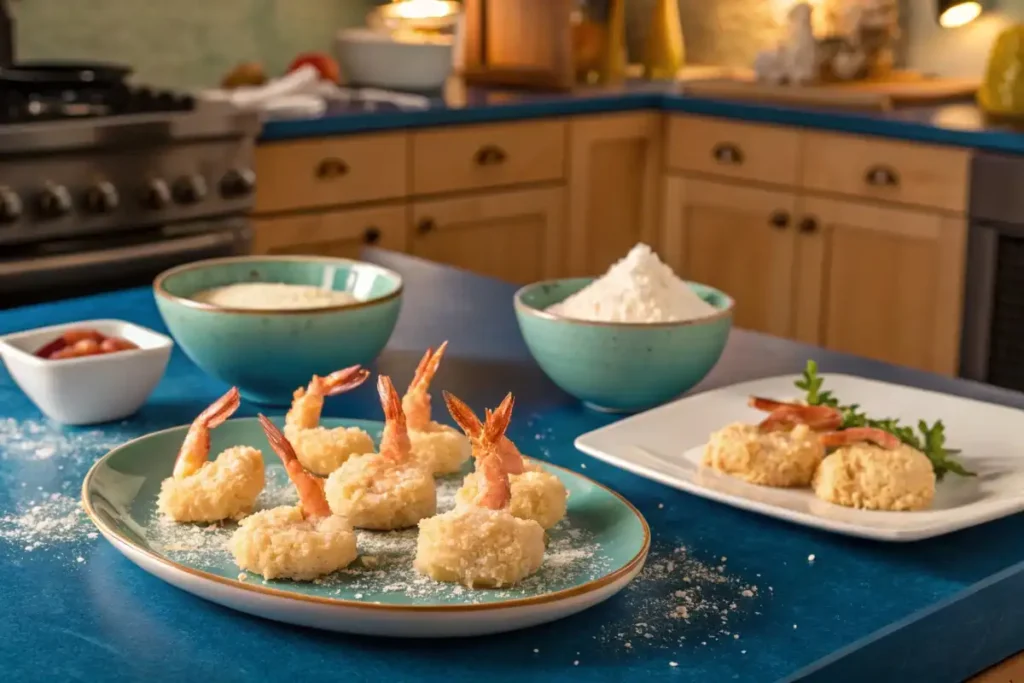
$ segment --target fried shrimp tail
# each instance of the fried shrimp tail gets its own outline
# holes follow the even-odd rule
[[[862,427],[824,433],[819,436],[821,442],[827,448],[836,448],[853,445],[857,443],[870,442],[884,449],[892,450],[898,448],[902,443],[900,439],[891,433],[875,428]]]
[[[317,519],[328,517],[332,514],[324,494],[322,480],[308,473],[299,461],[290,442],[286,439],[282,432],[264,415],[260,414],[258,418],[272,448],[282,461],[290,479],[298,492],[301,507],[306,518]]]
[[[209,456],[211,430],[222,424],[237,410],[240,404],[240,396],[237,388],[232,387],[229,391],[205,409],[193,422],[188,431],[177,456],[173,472],[174,478],[181,479],[198,471],[206,462]]]

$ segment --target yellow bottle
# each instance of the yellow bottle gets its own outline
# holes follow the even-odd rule
[[[651,20],[643,65],[645,76],[650,79],[674,79],[684,63],[684,43],[677,0],[657,0]]]
[[[607,83],[619,82],[624,78],[627,61],[625,38],[625,0],[610,0],[607,34],[604,49],[602,80]]]
[[[992,48],[984,81],[977,94],[978,103],[985,112],[993,116],[1019,118],[1024,116],[1024,24],[1020,24],[1007,29],[999,35]]]

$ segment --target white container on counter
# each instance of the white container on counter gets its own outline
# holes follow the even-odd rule
[[[0,336],[0,356],[15,382],[42,412],[53,420],[70,425],[96,424],[125,418],[138,410],[146,401],[164,374],[174,343],[169,337],[144,327],[120,320],[91,320],[51,326]],[[93,329],[106,336],[120,337],[136,344],[139,348],[105,354],[58,360],[48,360],[35,355],[37,350],[70,329]]]

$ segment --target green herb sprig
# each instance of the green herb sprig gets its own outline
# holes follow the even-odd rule
[[[901,424],[894,418],[877,419],[869,418],[866,413],[862,412],[858,404],[842,405],[831,391],[822,391],[823,378],[819,376],[816,362],[809,359],[800,379],[795,382],[795,386],[805,392],[805,400],[808,405],[832,407],[840,411],[843,420],[839,430],[860,427],[867,427],[879,429],[894,435],[904,443],[924,453],[931,462],[937,479],[941,481],[948,472],[961,476],[976,476],[974,472],[967,471],[953,456],[961,451],[945,448],[944,424],[939,419],[930,425],[923,420],[919,420],[916,431],[913,427]]]

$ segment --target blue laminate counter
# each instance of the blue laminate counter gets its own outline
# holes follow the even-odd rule
[[[261,140],[265,142],[383,130],[502,121],[555,116],[580,115],[650,109],[717,116],[757,122],[770,123],[1014,153],[1024,153],[1024,127],[988,121],[979,108],[971,101],[929,106],[900,108],[889,112],[855,111],[827,108],[797,107],[699,98],[685,95],[673,84],[638,82],[613,88],[585,89],[568,93],[530,93],[456,87],[450,87],[444,96],[432,99],[429,108],[418,110],[401,110],[383,107],[373,112],[334,103],[325,115],[312,119],[269,121],[264,124]]]
[[[148,681],[208,681],[248,683],[285,680],[463,683],[539,680],[614,682],[667,680],[696,682],[804,680],[826,683],[908,681],[954,683],[1024,648],[1024,514],[933,540],[907,544],[883,544],[831,535],[734,509],[653,483],[578,453],[573,438],[616,418],[587,411],[552,385],[531,360],[514,322],[511,285],[386,252],[369,252],[365,257],[395,269],[406,278],[405,301],[397,329],[375,369],[407,383],[423,348],[448,338],[452,343],[435,383],[477,405],[494,404],[509,390],[516,393],[516,415],[510,434],[525,451],[587,475],[619,491],[637,506],[650,522],[654,543],[645,573],[620,595],[583,613],[555,623],[500,636],[444,641],[416,641],[346,636],[277,624],[228,610],[171,587],[133,565],[74,515],[73,503],[87,468],[109,447],[135,436],[189,421],[225,389],[175,350],[165,377],[141,412],[125,422],[69,431],[45,421],[0,368],[0,670],[8,681]],[[1024,408],[1024,395],[881,364],[760,335],[735,330],[721,361],[698,390],[755,378],[796,372],[810,356],[828,371],[852,373]],[[48,324],[93,318],[122,318],[164,331],[149,290],[139,289],[0,312],[0,334]],[[371,384],[327,402],[326,414],[378,419],[380,407]],[[36,538],[31,506],[52,504],[55,496],[72,502],[71,518]],[[689,620],[673,618],[676,605],[689,605]],[[254,415],[256,407],[244,403],[238,415]]]

